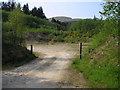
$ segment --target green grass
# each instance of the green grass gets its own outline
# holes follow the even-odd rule
[[[87,54],[83,56],[83,60],[82,58],[81,60],[77,58],[73,60],[72,66],[79,71],[82,72],[89,83],[91,87],[96,88],[118,88],[119,84],[118,83],[118,77],[120,70],[118,64],[118,51],[117,40],[113,39],[112,39],[98,47],[96,47],[94,51],[89,54],[85,51],[84,50],[84,54]],[[92,56],[92,60],[91,58]]]
[[[111,20],[105,20],[104,24],[99,33],[94,35],[91,39],[90,41],[91,45],[87,48],[83,50],[83,58],[81,60],[77,58],[73,60],[72,66],[80,72],[82,72],[87,80],[91,87],[96,88],[118,88],[119,86],[119,80],[120,65],[118,61],[118,57],[119,53],[118,49],[120,48],[118,45],[118,36],[117,31],[118,33],[117,24],[115,21]],[[93,49],[90,54],[89,52],[88,54],[88,48],[92,48]]]

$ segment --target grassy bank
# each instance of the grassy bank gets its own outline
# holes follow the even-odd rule
[[[118,88],[119,85],[118,80],[119,75],[118,77],[118,75],[120,71],[118,61],[118,43],[117,39],[113,38],[110,38],[110,39],[100,46],[95,48],[91,53],[88,53],[88,49],[85,50],[83,54],[83,59],[81,59],[81,60],[77,58],[73,60],[72,66],[79,71],[83,73],[85,77],[88,81],[91,87],[96,88]]]
[[[9,45],[7,44],[3,44],[2,55],[2,65],[3,69],[8,69],[20,66],[27,63],[36,58],[36,55],[32,54],[31,53],[31,52],[24,47],[20,46]]]
[[[119,47],[118,42],[119,44],[118,37],[119,39],[118,32],[118,25],[117,20],[114,16],[114,18],[108,18],[105,20],[104,21],[101,27],[100,29],[99,27],[99,33],[94,34],[90,40],[89,46],[83,50],[83,58],[81,60],[77,58],[73,60],[72,66],[80,72],[82,72],[88,81],[91,87],[96,88],[117,88],[119,87],[118,78],[119,80],[120,64],[118,61],[118,49]],[[89,48],[91,48],[90,52],[88,52]]]

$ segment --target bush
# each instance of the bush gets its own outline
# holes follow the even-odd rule
[[[40,28],[53,29],[57,29],[57,24],[52,23],[45,19],[43,19],[33,16],[29,15],[25,15],[24,20],[25,18],[25,25],[30,28]]]
[[[8,20],[8,19],[10,12],[4,11],[5,10],[0,10],[0,14],[2,11],[2,22],[7,22]]]
[[[69,43],[70,41],[73,42],[89,42],[90,37],[91,38],[96,34],[100,32],[101,28],[102,25],[104,21],[102,20],[87,19],[82,19],[84,20],[81,20],[75,23],[71,24],[68,31],[69,33],[68,39],[66,39]],[[72,40],[73,38],[74,40],[75,41]]]

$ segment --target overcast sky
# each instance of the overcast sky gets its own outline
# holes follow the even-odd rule
[[[48,18],[58,16],[65,16],[73,18],[93,18],[94,16],[94,15],[99,18],[100,18],[99,10],[100,11],[102,11],[102,5],[100,5],[104,2],[101,0],[16,0],[14,1],[19,2],[21,3],[21,7],[22,6],[27,3],[29,4],[29,8],[31,9],[35,6],[38,7],[42,6],[43,10],[45,14]],[[1,1],[9,1],[7,0],[0,0]]]

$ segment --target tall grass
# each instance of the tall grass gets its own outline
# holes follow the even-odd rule
[[[83,55],[84,53],[83,59],[77,59],[77,58],[73,60],[72,66],[78,70],[78,71],[82,72],[87,80],[91,87],[96,88],[118,88],[119,86],[119,80],[118,80],[120,69],[119,70],[118,55],[118,41],[117,36],[118,38],[117,29],[117,25],[114,21],[106,20],[103,27],[99,33],[93,36],[92,41],[91,39],[92,46],[89,47],[84,50]],[[90,53],[88,53],[88,48],[93,48],[94,50]]]

